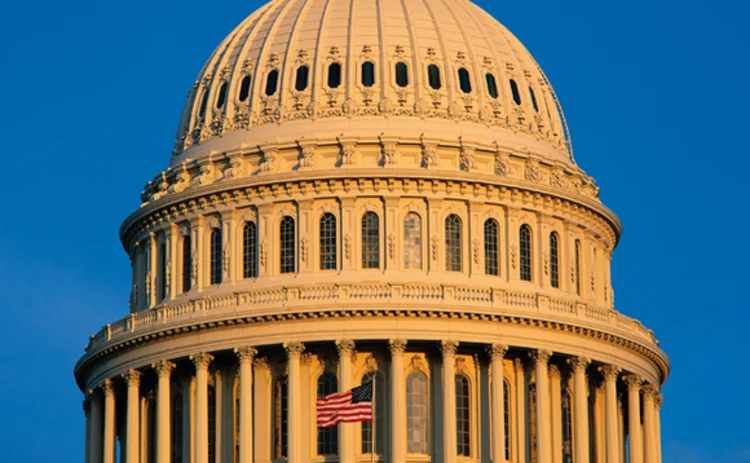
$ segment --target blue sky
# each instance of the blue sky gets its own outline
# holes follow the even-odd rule
[[[745,186],[749,183],[748,108],[750,104],[747,19],[750,14],[748,2],[676,0],[498,2],[478,0],[479,4],[506,25],[526,44],[548,74],[565,108],[579,164],[600,183],[603,201],[621,217],[626,229],[613,261],[617,309],[652,327],[672,360],[673,372],[666,386],[662,420],[665,463],[750,463],[750,406],[746,397],[750,371],[745,365],[749,305],[742,294],[748,287]],[[4,4],[0,16],[0,153],[2,212],[0,220],[0,270],[2,366],[0,426],[0,463],[81,462],[83,458],[82,396],[75,386],[71,370],[89,336],[102,325],[126,314],[131,269],[117,237],[120,222],[139,205],[139,194],[146,180],[166,166],[186,93],[210,52],[232,28],[261,4],[257,2],[137,1],[125,2],[29,0]]]

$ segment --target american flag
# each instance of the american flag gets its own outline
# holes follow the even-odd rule
[[[336,425],[341,422],[349,423],[367,421],[372,421],[372,411],[373,389],[372,382],[367,382],[360,386],[345,392],[332,394],[324,397],[317,398],[317,425],[321,427],[331,427]]]

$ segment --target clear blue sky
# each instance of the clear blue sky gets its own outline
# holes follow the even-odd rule
[[[479,0],[480,4],[512,30],[527,45],[548,74],[566,110],[579,164],[600,183],[603,201],[621,217],[626,229],[613,261],[617,309],[652,327],[672,360],[673,372],[666,386],[662,420],[665,463],[750,463],[750,406],[748,402],[748,302],[741,296],[748,287],[747,203],[742,197],[750,180],[748,53],[748,3],[737,0],[525,1],[506,2]],[[139,205],[139,194],[146,180],[166,166],[186,93],[210,52],[231,29],[260,5],[259,1],[133,1],[129,2],[24,0],[4,2],[0,16],[0,154],[2,213],[0,220],[0,341],[3,345],[0,387],[0,463],[83,462],[84,420],[71,370],[88,338],[99,327],[126,314],[131,269],[117,237],[120,222]]]

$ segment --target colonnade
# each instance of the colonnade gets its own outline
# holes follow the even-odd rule
[[[523,410],[527,385],[524,372],[533,372],[537,392],[534,406],[535,420],[527,420],[525,413],[517,413],[514,426],[534,433],[534,448],[525,432],[516,432],[515,449],[510,460],[506,460],[505,393],[504,363],[510,348],[502,343],[484,346],[489,358],[489,455],[471,458],[457,457],[455,358],[459,343],[455,341],[441,341],[442,362],[441,380],[443,413],[442,428],[435,431],[442,444],[442,463],[455,463],[460,460],[525,463],[559,463],[563,461],[559,428],[561,395],[558,363],[569,366],[572,389],[572,409],[573,463],[590,463],[598,460],[592,453],[590,426],[602,427],[604,463],[661,463],[659,411],[662,399],[656,386],[631,373],[624,374],[618,366],[591,362],[588,358],[555,354],[547,350],[513,350],[516,395],[514,402],[518,410]],[[142,370],[130,369],[121,374],[119,380],[125,386],[124,463],[171,463],[171,375],[176,365],[173,361],[164,360],[150,365],[157,377],[155,401],[156,419],[153,458],[143,462],[140,396]],[[116,378],[107,378],[87,394],[84,404],[86,419],[86,463],[116,463]],[[390,448],[381,452],[380,461],[404,463],[410,459],[407,449],[407,409],[404,362],[408,341],[401,339],[389,340],[390,362],[388,391],[392,411],[389,415]],[[259,346],[242,346],[234,349],[237,362],[239,443],[237,463],[254,463],[253,398],[254,362]],[[212,353],[201,352],[188,356],[194,367],[193,425],[190,440],[194,463],[209,463],[208,388],[209,367],[214,359]],[[286,355],[288,382],[288,463],[301,463],[304,459],[300,444],[305,427],[299,411],[305,392],[299,366],[305,347],[300,341],[283,344]],[[353,388],[352,359],[355,354],[355,341],[339,339],[336,343],[339,357],[339,391]],[[589,385],[592,371],[600,373],[603,380],[603,422],[590,423]],[[339,428],[339,463],[354,463],[355,457],[353,425],[345,424]],[[618,383],[621,379],[627,390],[627,420],[623,420],[618,400]],[[624,434],[629,435],[627,453],[624,448]]]

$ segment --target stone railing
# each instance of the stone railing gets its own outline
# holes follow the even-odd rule
[[[105,326],[91,338],[86,350],[91,353],[110,344],[165,328],[245,316],[272,316],[280,314],[324,312],[335,310],[366,310],[374,304],[381,310],[406,310],[410,309],[459,312],[532,318],[561,322],[604,331],[615,334],[647,346],[656,347],[657,343],[653,333],[638,321],[616,312],[580,300],[551,297],[545,294],[472,286],[419,284],[357,283],[339,285],[333,284],[263,289],[194,299],[178,303],[164,305],[142,312],[132,314],[116,322]]]

